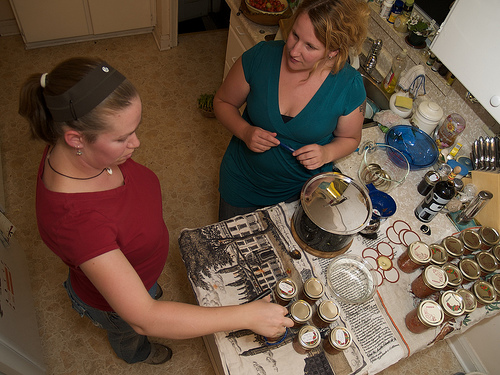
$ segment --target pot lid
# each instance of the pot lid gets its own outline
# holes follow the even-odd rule
[[[372,205],[367,188],[359,184],[349,177],[335,172],[327,172],[311,177],[302,188],[301,197],[301,204],[304,211],[310,220],[319,227],[324,230],[331,233],[345,235],[355,234],[367,226],[372,214]]]

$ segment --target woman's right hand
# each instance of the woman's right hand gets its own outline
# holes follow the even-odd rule
[[[247,312],[249,320],[249,324],[248,328],[257,334],[270,338],[281,337],[286,331],[286,327],[292,327],[294,324],[292,320],[285,316],[288,314],[288,310],[284,307],[278,304],[270,302],[270,295],[260,300],[243,305],[248,309]]]
[[[272,147],[279,146],[280,142],[276,137],[277,133],[267,131],[259,127],[253,126],[250,125],[245,131],[243,135],[242,134],[242,139],[250,150],[254,152],[260,153],[264,152],[268,150]]]

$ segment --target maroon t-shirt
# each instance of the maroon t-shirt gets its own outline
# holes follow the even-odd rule
[[[61,193],[48,190],[42,180],[47,148],[44,153],[38,172],[36,199],[37,222],[41,237],[45,244],[70,267],[72,287],[76,293],[86,304],[104,311],[112,311],[111,307],[78,266],[84,262],[112,250],[120,249],[136,271],[148,290],[154,285],[162,271],[167,257],[169,245],[169,234],[162,215],[162,202],[160,185],[157,176],[149,169],[129,159],[119,167],[124,177],[124,184],[117,188],[101,192],[81,193]]]

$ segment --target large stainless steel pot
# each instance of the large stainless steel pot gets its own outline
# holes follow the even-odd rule
[[[314,176],[308,180],[302,188],[300,202],[292,218],[292,234],[302,249],[316,256],[330,258],[344,253],[351,245],[354,235],[367,226],[372,216],[372,205],[368,191],[364,185],[359,184],[349,177],[335,172],[326,172]]]

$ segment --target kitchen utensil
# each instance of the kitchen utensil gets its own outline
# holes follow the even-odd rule
[[[372,208],[373,214],[381,218],[387,218],[393,215],[396,211],[396,203],[392,197],[388,194],[375,188],[373,184],[366,185],[367,186],[372,204]]]
[[[399,150],[407,159],[411,170],[417,170],[430,167],[437,161],[439,155],[439,151],[435,142],[428,134],[413,126],[407,125],[398,125],[393,127],[386,133],[385,140],[386,144]],[[389,154],[390,159],[395,162],[393,155]]]
[[[356,255],[346,254],[337,257],[331,261],[328,267],[326,276],[328,285],[337,299],[344,303],[357,304],[363,303],[373,297],[377,287],[376,283],[377,277],[373,268],[362,258]]]
[[[391,146],[383,144],[376,144],[370,141],[365,143],[360,147],[359,152],[364,154],[358,172],[358,177],[360,181],[366,185],[371,183],[377,189],[384,192],[388,192],[403,183],[408,175],[410,168],[408,161],[403,153]]]
[[[486,137],[484,138],[481,136],[473,142],[471,149],[471,160],[473,169],[476,170],[495,171],[500,170],[500,162],[499,158],[500,154],[499,145],[499,137]]]
[[[343,253],[350,247],[355,234],[362,230],[369,222],[372,215],[372,204],[366,187],[359,184],[350,177],[334,172],[326,172],[314,176],[307,181],[303,187],[301,193],[300,203],[294,213],[292,220],[292,235],[302,249],[318,257],[331,258]]]

